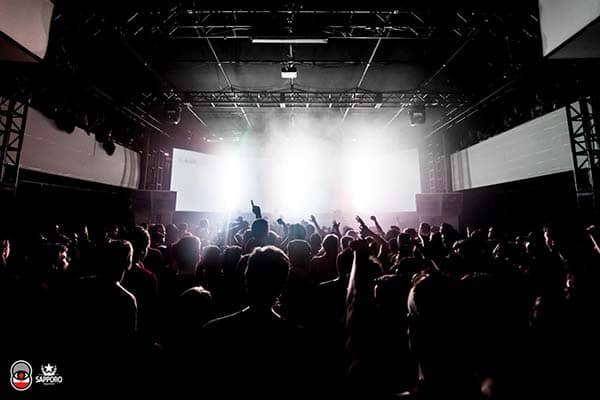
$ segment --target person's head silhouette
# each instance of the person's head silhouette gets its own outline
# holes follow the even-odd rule
[[[328,255],[337,256],[337,255],[339,251],[339,240],[337,236],[333,234],[327,234],[323,240],[323,250],[324,248],[326,254]]]
[[[253,222],[251,227],[252,237],[259,242],[264,242],[269,232],[269,225],[267,221],[261,218],[262,219],[257,219]]]
[[[98,275],[101,279],[112,282],[121,282],[125,273],[132,266],[133,249],[132,245],[127,240],[112,240],[105,245],[103,255],[104,253],[105,264],[98,270]]]
[[[288,243],[287,250],[288,255],[292,267],[297,268],[304,269],[308,269],[311,257],[311,247],[306,241],[298,239],[294,239]]]
[[[173,245],[173,257],[179,271],[182,272],[195,272],[200,259],[200,240],[194,236],[187,236],[182,238]]]
[[[249,306],[254,309],[270,309],[278,295],[280,294],[288,278],[290,264],[287,256],[279,249],[273,246],[267,246],[254,249],[249,258],[245,273],[245,282]]]
[[[133,262],[136,263],[140,261],[143,261],[147,254],[150,243],[150,237],[148,233],[145,229],[140,226],[134,226],[131,230],[127,236],[129,241],[133,247]]]

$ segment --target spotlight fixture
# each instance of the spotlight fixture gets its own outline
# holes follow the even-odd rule
[[[291,64],[286,66],[282,67],[281,72],[281,78],[284,79],[296,79],[297,77],[297,71],[296,67]]]
[[[116,146],[112,137],[112,131],[109,127],[101,126],[96,129],[95,135],[96,141],[100,143],[105,151],[109,156],[113,155],[116,149]]]
[[[426,120],[426,110],[424,105],[412,105],[408,110],[409,119],[411,127],[412,126],[414,126],[418,124],[424,124]]]
[[[64,107],[57,107],[53,112],[53,116],[55,124],[58,129],[70,134],[74,132],[76,125],[75,116],[72,111]]]
[[[181,105],[177,103],[175,103],[167,105],[165,112],[167,121],[172,124],[175,125],[179,124],[181,120],[182,109]]]
[[[115,143],[114,142],[110,137],[109,139],[104,142],[103,142],[102,146],[105,151],[107,154],[107,155],[111,156],[115,153],[116,147]]]
[[[315,37],[309,38],[293,37],[257,37],[252,39],[252,43],[257,44],[328,44],[328,38],[324,37]]]

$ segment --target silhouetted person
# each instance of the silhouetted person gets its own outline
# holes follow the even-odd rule
[[[166,226],[165,237],[165,243],[168,247],[169,246],[173,244],[179,240],[181,236],[181,233],[178,228],[175,224],[170,224]]]
[[[314,233],[310,235],[310,242],[311,252],[313,255],[317,255],[321,249],[321,243],[322,239],[320,235],[318,233]]]
[[[296,239],[288,243],[287,250],[291,265],[289,277],[282,294],[280,301],[280,310],[283,316],[301,325],[304,325],[309,315],[310,305],[310,293],[313,285],[310,274],[311,246],[305,241]]]
[[[259,247],[265,245],[267,241],[267,237],[269,232],[269,225],[266,219],[259,218],[254,221],[251,226],[252,238],[255,242],[254,241],[254,246]]]
[[[460,346],[456,346],[459,341],[461,330],[457,323],[458,312],[456,298],[456,292],[450,280],[439,274],[420,276],[408,294],[408,318],[410,347],[418,363],[419,385],[415,394],[417,399],[476,398],[478,388],[474,386],[464,367]]]
[[[352,250],[348,248],[339,253],[336,262],[338,273],[338,278],[320,283],[315,289],[312,307],[312,323],[315,334],[318,338],[317,344],[323,371],[325,375],[323,379],[328,390],[338,390],[343,383],[346,373],[347,359],[345,349],[345,337],[344,333],[346,318],[346,303],[347,289],[354,256]],[[339,393],[334,391],[330,394],[334,396]]]
[[[341,238],[341,242],[342,250],[349,248],[351,243],[354,239],[353,237],[349,236],[344,236]]]
[[[173,269],[169,268],[168,263],[170,260],[170,255],[164,242],[164,226],[160,225],[152,225],[149,232],[150,238],[150,246],[146,255],[143,261],[145,267],[156,275],[159,284],[172,278],[174,271]]]
[[[173,287],[170,289],[172,296],[177,297],[186,290],[198,284],[197,270],[201,254],[201,244],[198,238],[194,236],[188,236],[180,239],[172,246],[172,254],[176,271]]]
[[[181,236],[185,236],[189,235],[189,225],[186,223],[181,223],[176,225],[179,232]]]
[[[412,286],[412,276],[389,274],[377,278],[375,282],[374,297],[377,309],[377,320],[372,329],[378,332],[381,337],[391,338],[378,345],[379,351],[375,352],[375,362],[371,369],[376,371],[381,382],[380,386],[384,393],[400,393],[406,390],[413,388],[417,381],[417,367],[416,362],[409,348],[407,330],[408,325],[406,307],[409,292]],[[402,259],[402,263],[410,259]]]
[[[208,220],[206,219],[200,219],[197,231],[197,235],[201,241],[205,241],[209,240],[210,232],[210,225]]]
[[[222,282],[223,274],[221,267],[221,252],[218,246],[211,245],[203,248],[200,263],[197,271],[198,281],[206,288],[212,292],[218,291]]]
[[[147,255],[150,243],[150,238],[148,232],[139,226],[134,226],[127,236],[129,241],[133,247],[133,257],[132,266],[127,272],[123,280],[123,286],[128,290],[133,293],[137,300],[139,325],[140,334],[152,341],[155,331],[158,288],[158,281],[155,274],[149,270],[145,268],[143,261]]]
[[[89,392],[91,387],[96,387],[96,378],[105,372],[106,365],[128,365],[136,372],[132,362],[135,353],[134,349],[137,329],[137,306],[135,296],[121,285],[124,274],[129,270],[132,264],[133,249],[129,241],[113,240],[104,245],[101,250],[100,268],[97,275],[81,279],[76,285],[71,295],[65,320],[68,328],[64,335],[65,346],[61,357],[69,357],[70,362],[63,366],[63,373],[71,375],[70,388],[74,386]],[[102,385],[102,390],[112,391],[120,384],[108,382]],[[136,381],[132,372],[132,378]]]
[[[289,235],[288,233],[289,240],[299,239],[302,240],[306,240],[307,233],[305,227],[301,224],[293,224],[289,226]]]
[[[220,306],[221,310],[227,314],[241,309],[245,298],[244,281],[244,270],[239,268],[239,263],[242,256],[242,249],[238,246],[227,246],[223,251],[221,267],[223,272],[223,280],[221,302]]]
[[[375,279],[382,274],[382,267],[376,258],[370,255],[369,242],[365,239],[360,239],[352,242],[351,247],[354,254],[354,258],[350,274],[346,300],[346,323],[345,330],[349,380],[351,392],[359,398],[369,395],[379,397],[381,387],[376,384],[377,380],[376,374],[372,367],[374,362],[379,338],[378,333],[374,328],[377,321],[377,312],[374,297]]]
[[[133,248],[129,242],[124,240],[114,240],[103,246],[103,265],[93,281],[101,292],[98,294],[100,302],[96,317],[101,333],[97,335],[105,340],[111,338],[117,341],[125,340],[128,336],[130,340],[137,329],[137,304],[135,296],[129,291],[125,289],[121,283],[125,275],[133,265]]]
[[[337,236],[333,234],[327,234],[323,241],[323,250],[324,254],[316,256],[311,260],[311,272],[313,275],[313,279],[317,282],[322,282],[334,279],[338,276],[336,261],[339,250],[339,240]]]
[[[298,327],[283,319],[273,311],[272,307],[275,300],[285,285],[289,271],[289,260],[283,252],[275,247],[269,246],[255,249],[249,257],[245,275],[245,282],[248,299],[248,307],[236,313],[209,322],[204,329],[205,351],[209,352],[206,363],[207,382],[210,386],[210,394],[216,398],[231,398],[236,396],[267,398],[288,398],[302,397],[307,389],[306,385],[299,384],[298,378],[309,372],[304,361],[306,350]]]

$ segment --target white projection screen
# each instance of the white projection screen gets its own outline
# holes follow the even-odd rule
[[[461,190],[531,178],[572,170],[573,166],[565,108],[561,108],[495,136],[468,148],[451,155],[452,183],[453,190]]]
[[[348,154],[333,158],[311,158],[305,155],[276,158],[247,157],[208,154],[174,148],[171,184],[171,190],[177,192],[176,210],[220,213],[247,212],[253,199],[267,212],[278,215],[306,217],[312,213],[327,213],[339,211],[399,212],[415,210],[415,194],[420,191],[419,163],[417,149],[404,150],[391,155],[371,156]]]
[[[4,33],[32,53],[41,59],[45,57],[47,48],[51,22],[54,7],[54,3],[50,0],[2,0],[0,3],[0,32]]]
[[[558,49],[564,43],[591,23],[600,16],[600,0],[538,0],[543,51],[543,55],[546,56]]]
[[[96,140],[94,135],[88,134],[80,128],[75,128],[74,132],[69,134],[56,128],[54,122],[35,109],[29,108],[20,163],[21,168],[104,184],[138,189],[140,179],[140,154],[117,144],[113,155],[108,155]]]

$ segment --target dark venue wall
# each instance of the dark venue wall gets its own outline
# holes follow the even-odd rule
[[[62,223],[68,226],[84,224],[91,226],[103,226],[113,224],[134,224],[134,218],[131,199],[133,189],[123,188],[25,170],[21,170],[18,190],[14,193],[2,193],[2,202],[8,224],[3,221],[3,226],[12,225],[13,227],[28,226],[46,227],[50,224]]]
[[[572,171],[501,184],[488,186],[460,191],[463,195],[463,209],[460,221],[462,227],[471,226],[480,227],[498,225],[508,229],[525,232],[543,224],[553,222],[574,227],[584,222],[585,216],[579,214],[577,206]]]

